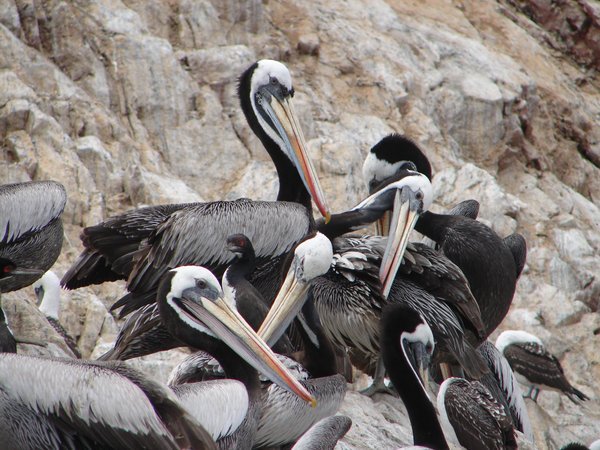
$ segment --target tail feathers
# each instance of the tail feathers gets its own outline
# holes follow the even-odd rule
[[[578,404],[582,401],[590,400],[589,399],[589,397],[579,390],[573,387],[572,386],[570,391],[566,393],[570,400],[577,404]]]
[[[489,373],[489,369],[485,361],[472,345],[466,341],[459,341],[450,346],[450,350],[457,360],[460,365],[472,380],[479,380],[484,374]]]

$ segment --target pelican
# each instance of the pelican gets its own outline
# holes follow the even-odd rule
[[[85,249],[79,258],[63,278],[62,284],[69,289],[121,278],[127,279],[130,294],[115,304],[114,308],[124,306],[121,314],[126,314],[153,300],[158,279],[170,268],[185,264],[202,264],[220,276],[233,257],[225,248],[225,240],[228,235],[242,232],[250,238],[254,244],[259,264],[283,255],[312,229],[311,195],[322,214],[328,218],[329,212],[313,166],[307,154],[305,140],[294,111],[291,99],[294,94],[290,73],[282,63],[270,60],[259,60],[241,75],[238,92],[242,109],[251,128],[264,145],[275,165],[279,179],[278,202],[254,202],[247,199],[190,204],[154,206],[131,211],[84,230],[82,236]],[[277,291],[276,282],[267,281],[271,296]]]
[[[160,448],[169,449],[190,448],[215,449],[215,445],[206,432],[184,409],[170,390],[119,362],[101,364],[87,361],[51,359],[11,354],[0,354],[0,439],[6,448],[22,449],[105,448]]]
[[[442,423],[438,420],[435,409],[424,383],[427,379],[425,370],[434,348],[433,335],[428,325],[419,313],[402,305],[392,305],[384,310],[381,325],[381,345],[383,359],[389,375],[407,408],[413,432],[414,444],[437,449],[448,449],[448,440],[454,440],[458,437],[457,442],[469,449],[494,449],[517,448],[510,418],[505,414],[503,406],[495,401],[486,389],[479,383],[453,378],[447,380],[442,384],[437,400],[438,410],[442,418]]]
[[[424,372],[434,348],[434,340],[432,332],[423,318],[415,311],[402,305],[390,305],[385,310],[381,320],[381,354],[388,373],[407,409],[412,429],[414,445],[441,450],[449,449],[444,433],[438,420],[434,406],[423,383],[425,376],[418,377],[417,371]]]
[[[272,447],[293,443],[316,422],[337,412],[345,396],[346,384],[344,377],[336,372],[333,348],[327,351],[323,341],[317,340],[320,352],[318,361],[313,361],[315,366],[320,365],[320,377],[309,379],[306,371],[296,363],[283,357],[289,370],[296,374],[301,383],[316,399],[318,405],[312,408],[304,401],[275,384],[263,384],[262,401],[259,394],[252,396],[250,402],[251,408],[257,408],[261,414],[253,444],[258,447]],[[267,335],[271,336],[269,331],[273,326],[277,334],[286,327],[297,312],[294,308],[286,309],[289,304],[293,305],[297,302],[286,300],[292,297],[305,295],[311,279],[327,271],[332,259],[331,244],[327,238],[317,232],[314,236],[305,240],[297,246],[291,259],[282,290],[287,294],[279,295],[274,304],[275,312],[274,319],[267,324]],[[200,380],[219,378],[223,376],[221,369],[202,354],[195,354],[183,361],[172,373],[169,383],[173,385]],[[236,263],[227,269],[223,277],[223,290],[237,305],[248,286],[239,275],[240,266]],[[239,235],[230,237],[238,251],[248,252],[250,243]],[[321,335],[311,322],[315,318],[311,316],[305,319],[311,324],[310,330],[318,340]],[[269,343],[278,340],[277,335],[264,340]],[[261,303],[265,300],[255,299]],[[262,321],[262,317],[255,317]]]
[[[70,447],[80,446],[122,448],[174,448],[178,445],[196,448],[214,448],[205,430],[200,435],[197,423],[168,389],[148,380],[142,375],[117,362],[104,363],[81,361],[65,361],[27,357],[17,359],[0,356],[0,435],[7,446],[33,448],[61,448],[71,445],[69,439],[82,439]],[[234,307],[224,295],[216,278],[204,267],[186,266],[170,270],[161,281],[157,299],[161,316],[169,331],[189,345],[209,351],[218,358],[228,375],[248,385],[258,385],[257,369],[275,382],[291,390],[308,402],[315,402],[312,396],[286,371],[266,345],[240,317]],[[205,406],[217,414],[221,408],[218,403]],[[193,433],[186,439],[185,431]],[[19,411],[15,421],[14,410]]]
[[[68,333],[61,324],[59,320],[61,296],[60,295],[60,281],[56,274],[52,271],[47,271],[42,277],[33,284],[34,291],[39,303],[39,308],[55,331],[64,339],[65,343],[77,358],[81,358],[81,354],[78,349],[75,341]]]
[[[524,264],[526,250],[524,237],[517,235],[503,240],[491,229],[478,221],[462,215],[438,214],[426,211],[418,219],[415,229],[437,243],[442,253],[462,270],[479,305],[486,332],[482,339],[487,338],[496,328],[508,312],[515,290],[519,271],[518,264]],[[372,148],[363,165],[363,175],[370,189],[389,176],[409,164],[413,164],[419,172],[431,179],[431,167],[426,157],[416,144],[403,136],[393,134],[381,140],[379,144]]]
[[[279,193],[276,202],[251,201],[247,199],[178,205],[165,205],[134,210],[106,221],[98,225],[84,229],[82,239],[86,248],[61,281],[68,289],[126,277],[129,293],[115,303],[113,309],[122,307],[122,316],[155,301],[156,287],[161,277],[170,268],[187,264],[204,265],[220,277],[234,256],[225,248],[226,237],[235,233],[243,233],[250,238],[256,251],[258,276],[252,281],[269,302],[279,289],[278,274],[285,255],[314,228],[311,204],[311,195],[322,214],[326,217],[330,215],[314,169],[306,151],[306,144],[291,102],[294,91],[289,72],[283,64],[270,60],[260,60],[242,74],[238,91],[243,111],[251,128],[261,141],[273,160],[279,177]],[[136,321],[152,322],[150,317],[138,317]],[[145,313],[157,317],[152,308]]]
[[[542,341],[537,337],[527,332],[520,330],[506,330],[499,335],[495,344],[497,348],[506,358],[515,372],[518,380],[523,384],[529,386],[530,390],[526,396],[536,402],[541,388],[558,391],[566,395],[575,403],[589,399],[584,393],[572,386],[566,378],[560,363],[556,357],[547,351]]]
[[[353,349],[352,357],[361,354],[360,359],[379,357],[379,320],[384,306],[393,303],[401,303],[411,306],[425,316],[434,329],[434,333],[444,350],[449,350],[469,373],[477,378],[487,370],[483,361],[469,342],[465,340],[464,329],[468,328],[479,338],[483,328],[478,306],[461,271],[438,252],[422,244],[408,243],[408,236],[416,217],[430,205],[432,197],[431,186],[426,176],[411,170],[412,165],[378,186],[378,190],[350,211],[341,215],[341,227],[336,214],[320,229],[332,237],[354,227],[353,220],[362,225],[363,217],[356,212],[367,208],[369,220],[373,221],[377,213],[380,217],[386,209],[393,209],[395,230],[390,238],[378,236],[346,236],[333,239],[335,254],[332,269],[325,275],[312,281],[311,293],[321,322],[331,340],[337,345]],[[365,392],[370,394],[383,388],[384,367],[379,362],[373,387]]]
[[[34,181],[0,186],[0,253],[0,257],[11,262],[18,270],[13,270],[11,276],[0,281],[0,292],[10,292],[30,285],[52,266],[58,257],[62,246],[63,232],[61,217],[67,198],[65,188],[60,184],[53,181]]]
[[[160,313],[169,331],[181,340],[196,348],[203,349],[216,358],[223,369],[227,377],[236,379],[242,382],[248,391],[248,411],[242,427],[238,428],[233,436],[226,436],[225,447],[250,448],[254,438],[259,417],[261,392],[257,370],[250,370],[248,363],[252,363],[256,358],[251,359],[252,353],[247,355],[240,353],[243,359],[233,353],[220,341],[216,341],[204,335],[200,340],[195,331],[192,339],[189,335],[189,330],[179,324],[179,320],[172,321],[169,317],[174,312],[179,316],[183,313],[199,317],[203,317],[205,313],[194,304],[187,300],[184,294],[192,289],[188,294],[192,300],[199,294],[194,294],[195,290],[207,291],[201,299],[203,307],[212,308],[214,304],[222,304],[229,309],[228,315],[235,315],[237,322],[244,324],[245,333],[255,337],[253,342],[261,343],[260,350],[270,357],[269,360],[275,369],[268,370],[262,366],[258,366],[265,375],[282,387],[299,396],[305,403],[309,401],[312,406],[316,406],[316,400],[284,367],[267,346],[251,329],[235,309],[235,298],[215,289],[218,284],[210,272],[205,271],[213,277],[208,285],[208,274],[201,279],[199,274],[191,275],[187,273],[192,269],[180,268],[169,284],[171,291],[166,294],[168,279],[162,282],[159,292],[159,299],[166,298],[166,302],[161,300],[158,305]],[[206,283],[206,287],[190,288],[184,286],[194,286],[194,280],[200,280]],[[180,295],[184,295],[183,300],[177,300]],[[174,310],[170,312],[169,305]],[[181,288],[182,294],[178,294]]]

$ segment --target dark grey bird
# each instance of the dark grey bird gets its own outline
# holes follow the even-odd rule
[[[484,385],[477,381],[470,381],[460,378],[451,377],[445,380],[440,387],[437,398],[438,411],[442,425],[453,432],[457,440],[463,447],[474,450],[498,450],[517,449],[518,447],[511,418],[506,412],[502,404],[498,402]]]
[[[448,445],[433,404],[424,383],[427,379],[426,372],[430,358],[434,350],[434,338],[430,328],[419,313],[403,305],[389,305],[383,312],[380,327],[381,352],[388,374],[406,407],[412,429],[414,445],[439,450],[448,450]]]
[[[520,330],[508,330],[501,333],[498,337],[495,344],[498,349],[507,359],[517,376],[517,380],[531,389],[526,395],[536,402],[541,388],[561,392],[568,396],[574,403],[590,399],[584,393],[572,386],[566,378],[559,360],[546,349],[542,341],[537,337],[527,332]]]
[[[46,344],[37,340],[23,337],[15,337],[8,324],[5,312],[2,305],[2,296],[0,292],[0,353],[17,353],[17,343],[41,346],[45,346]],[[5,258],[0,258],[0,283],[5,280],[14,276],[32,276],[39,275],[40,270],[34,269],[20,269],[11,261]]]
[[[437,400],[441,423],[438,419],[425,382],[428,378],[426,369],[434,349],[433,335],[430,328],[423,318],[415,311],[402,305],[391,305],[384,310],[381,325],[381,340],[382,354],[388,373],[407,409],[413,432],[414,444],[437,449],[448,449],[448,441],[453,441],[471,449],[496,449],[517,448],[510,418],[505,412],[503,406],[495,401],[482,384],[452,377],[445,381],[440,388]]]
[[[63,228],[61,218],[67,199],[66,192],[62,185],[53,181],[34,181],[0,186],[0,257],[10,261],[18,270],[12,271],[11,275],[0,280],[0,293],[15,291],[31,284],[53,265],[60,253],[63,237]]]
[[[38,300],[38,306],[41,312],[45,315],[47,320],[54,329],[62,338],[73,354],[77,358],[81,358],[81,354],[74,339],[64,328],[59,321],[59,317],[61,304],[60,285],[60,281],[56,274],[52,271],[47,271],[44,275],[33,284],[34,291]]]
[[[262,398],[254,397],[249,400],[251,408],[259,408],[260,417],[253,443],[254,447],[271,447],[292,444],[318,420],[335,414],[343,401],[346,390],[346,383],[344,377],[336,373],[335,366],[318,378],[308,378],[308,373],[297,363],[280,355],[285,362],[286,366],[316,399],[316,407],[312,407],[304,401],[273,383],[263,380]],[[293,308],[287,309],[288,304],[295,304],[294,297],[304,295],[311,279],[327,271],[332,259],[331,244],[327,238],[317,232],[313,237],[306,239],[295,248],[282,288],[286,295],[279,295],[273,306],[275,311],[273,321],[269,318],[268,324],[278,330],[285,329],[291,320],[297,313]],[[172,373],[169,383],[173,384],[219,378],[224,375],[216,363],[200,353],[191,356],[182,362]],[[239,260],[227,269],[223,277],[223,290],[238,304],[252,288],[240,276],[239,269],[243,269],[246,264],[243,260]],[[319,347],[319,361],[314,361],[315,365],[321,365],[321,372],[331,365],[334,355],[332,348],[328,349],[319,339],[321,335],[318,328],[312,326],[309,332],[314,333]],[[251,243],[237,234],[229,239],[237,251],[246,253]],[[262,321],[264,315],[257,311],[256,321]],[[268,343],[277,340],[278,336],[264,340]],[[305,319],[310,323],[315,317],[309,316]],[[278,321],[283,321],[282,325],[278,326]],[[261,302],[265,300],[255,299]]]
[[[352,425],[352,421],[348,416],[333,416],[322,419],[310,428],[296,443],[291,450],[333,450],[340,439],[344,437]]]
[[[324,216],[329,214],[316,174],[307,153],[305,141],[290,99],[294,94],[290,73],[282,63],[270,60],[261,60],[251,66],[241,76],[238,92],[242,109],[251,128],[263,144],[274,162],[279,178],[278,202],[255,202],[245,199],[235,201],[154,206],[131,211],[84,230],[82,236],[85,249],[76,262],[63,278],[62,284],[70,289],[116,279],[127,279],[131,295],[125,300],[118,302],[118,306],[126,306],[125,313],[149,302],[147,293],[155,288],[159,278],[168,268],[182,264],[203,263],[220,276],[233,257],[225,248],[225,238],[232,234],[242,232],[252,240],[259,261],[280,255],[306,234],[312,220],[311,196]],[[140,243],[146,240],[150,241],[140,248]]]
[[[0,437],[3,447],[14,449],[34,449],[157,448],[166,449],[193,448],[212,449],[216,448],[211,438],[180,404],[174,394],[167,388],[149,379],[139,372],[119,362],[99,363],[77,360],[62,360],[10,354],[0,354]]]
[[[204,350],[216,358],[228,377],[240,381],[247,391],[248,400],[245,404],[246,411],[244,421],[235,429],[235,433],[223,437],[219,442],[220,448],[251,448],[254,441],[260,412],[261,389],[257,369],[278,385],[301,397],[303,402],[309,402],[314,408],[316,400],[283,366],[268,347],[241,317],[235,308],[235,297],[231,297],[232,291],[228,288],[223,292],[215,278],[207,269],[195,266],[185,266],[168,272],[161,283],[157,297],[160,314],[168,330],[181,341],[195,348]],[[207,406],[218,411],[233,406],[220,403],[229,401],[226,396],[219,402]],[[221,330],[222,340],[214,337],[211,331]],[[222,324],[229,324],[225,329]],[[218,319],[216,323],[211,317]]]
[[[269,60],[260,60],[242,74],[238,91],[243,111],[251,128],[261,141],[274,162],[279,178],[279,193],[276,202],[253,201],[246,199],[189,204],[155,206],[131,211],[84,230],[82,236],[85,249],[79,258],[63,278],[62,283],[68,289],[121,278],[127,279],[128,294],[113,305],[113,309],[123,307],[120,315],[125,315],[147,304],[154,302],[157,285],[161,277],[169,268],[189,264],[204,265],[220,277],[233,258],[225,244],[227,236],[236,233],[244,233],[253,242],[258,265],[252,281],[267,301],[272,301],[279,287],[278,275],[286,254],[314,228],[311,197],[323,215],[328,217],[329,213],[313,167],[306,150],[305,141],[291,102],[294,91],[289,72],[283,64]]]
[[[334,263],[329,273],[312,281],[311,292],[321,323],[334,344],[350,348],[353,362],[368,372],[379,356],[379,322],[382,310],[387,304],[402,303],[422,313],[432,325],[435,337],[439,342],[439,352],[448,351],[475,377],[480,377],[487,369],[475,349],[465,338],[465,328],[470,328],[478,339],[484,328],[477,304],[461,271],[444,256],[423,244],[409,243],[408,236],[417,218],[430,204],[432,195],[429,181],[425,176],[413,171],[412,163],[394,176],[394,181],[388,179],[366,200],[353,209],[351,213],[366,207],[374,211],[373,203],[378,202],[380,217],[385,207],[393,211],[393,228],[392,237],[372,236],[344,236],[333,239]],[[333,237],[353,227],[349,226],[354,217],[350,216],[347,222],[344,214],[343,226],[338,228],[338,215],[333,215],[330,223],[319,228]],[[378,362],[373,388],[365,392],[369,394],[383,389],[384,367]],[[393,193],[393,202],[381,201],[389,193]],[[388,256],[390,247],[394,248],[393,261]]]
[[[525,260],[526,248],[524,237],[515,234],[503,241],[492,229],[473,219],[462,215],[438,214],[426,210],[419,218],[414,228],[438,244],[441,252],[460,268],[469,282],[471,290],[479,305],[486,328],[485,338],[491,334],[507,314],[515,291],[517,279]],[[372,148],[363,165],[363,174],[370,189],[408,163],[414,164],[419,172],[431,179],[431,167],[425,155],[414,142],[403,136],[393,134],[383,139]]]

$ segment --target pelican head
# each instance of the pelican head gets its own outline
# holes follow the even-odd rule
[[[265,142],[265,138],[274,142],[280,151],[296,170],[305,187],[310,194],[322,215],[329,221],[330,211],[326,203],[324,194],[318,180],[316,172],[308,155],[306,142],[296,114],[293,107],[292,98],[294,94],[290,72],[285,65],[280,62],[272,60],[260,60],[251,66],[240,78],[239,93],[244,111],[252,128],[268,149],[272,147]],[[271,154],[276,166],[281,159],[281,155]],[[249,106],[246,100],[249,96]]]
[[[2,284],[7,281],[20,276],[42,275],[44,271],[37,269],[30,269],[22,267],[18,267],[12,260],[6,258],[0,257],[0,292],[2,292]]]
[[[407,163],[411,163],[415,170],[425,175],[431,180],[432,174],[431,166],[427,158],[414,141],[407,137],[399,134],[394,133],[387,136],[380,140],[376,145],[372,147],[364,161],[363,168],[363,177],[371,194],[376,186],[385,179],[396,174]]]
[[[333,255],[333,250],[330,240],[319,232],[299,243],[294,251],[292,260],[282,285],[275,299],[267,316],[259,329],[258,333],[267,343],[272,344],[278,340],[305,303],[311,280],[328,272],[331,266]]]
[[[195,345],[204,334],[222,341],[258,371],[264,374],[273,382],[313,404],[315,400],[301,384],[288,372],[261,338],[254,332],[237,311],[232,300],[226,298],[217,279],[208,269],[197,266],[183,266],[170,270],[163,279],[159,288],[158,299],[159,311],[167,327],[172,334],[190,345],[202,347],[202,343]]]
[[[433,199],[433,190],[429,179],[424,175],[409,168],[402,168],[398,173],[384,180],[374,189],[376,192],[352,209],[380,209],[385,210],[378,222],[378,230],[380,234],[389,236],[386,249],[381,263],[379,276],[382,283],[382,294],[387,297],[398,269],[401,264],[403,255],[407,245],[409,236],[415,225],[419,216],[430,207]],[[387,214],[391,208],[391,215]]]

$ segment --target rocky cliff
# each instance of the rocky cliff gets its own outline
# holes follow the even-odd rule
[[[82,249],[78,238],[81,228],[133,207],[148,204],[245,197],[274,199],[277,179],[267,155],[246,124],[236,97],[236,77],[252,62],[262,57],[285,61],[292,73],[296,91],[294,100],[326,193],[336,212],[351,206],[365,195],[361,174],[362,161],[369,147],[390,131],[404,132],[422,145],[435,167],[436,208],[442,209],[466,197],[481,201],[481,218],[503,235],[516,231],[526,235],[529,249],[528,262],[504,328],[523,328],[541,337],[561,361],[569,380],[593,399],[580,407],[552,391],[541,393],[538,404],[526,401],[536,429],[538,449],[555,448],[573,440],[589,442],[600,437],[600,316],[600,208],[600,8],[594,0],[564,2],[505,0],[360,0],[305,2],[265,0],[75,0],[2,0],[0,6],[0,183],[52,178],[64,184],[70,196],[64,217],[66,239],[55,269],[61,276]],[[393,448],[412,441],[401,401],[385,396],[371,400],[350,392],[343,409],[355,422],[340,448]],[[67,292],[62,318],[86,356],[97,355],[113,338],[117,327],[107,308],[123,293],[122,283]],[[9,322],[17,334],[34,334],[49,347],[23,346],[22,352],[60,354],[68,352],[34,309],[30,288],[4,296]],[[164,355],[144,363],[161,379],[182,352]]]

